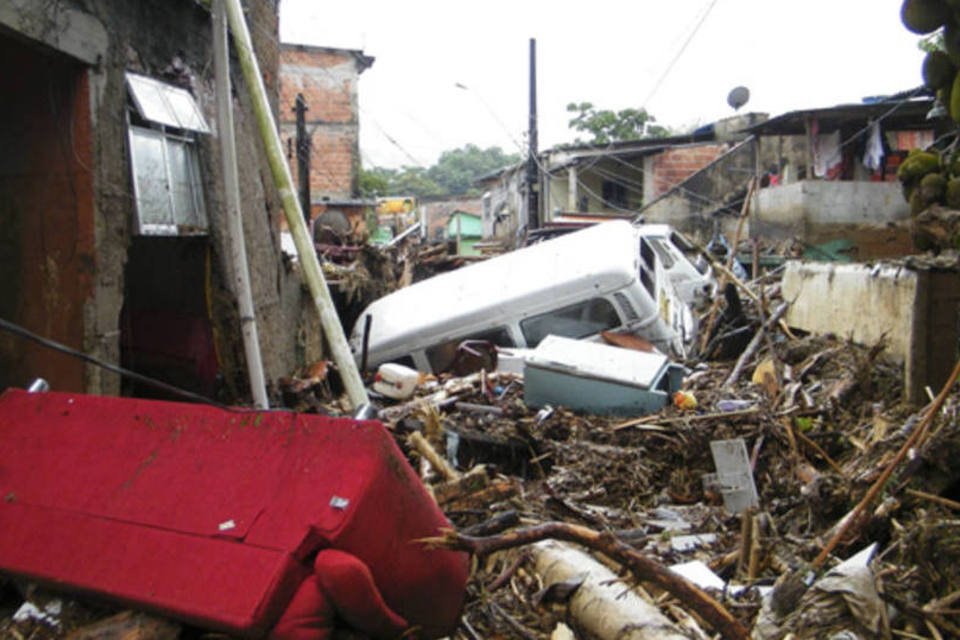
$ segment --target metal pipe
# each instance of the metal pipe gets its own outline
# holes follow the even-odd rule
[[[314,300],[323,330],[347,392],[352,408],[369,403],[368,396],[338,317],[295,193],[291,176],[284,154],[252,44],[240,0],[225,0],[229,22],[238,56],[249,93],[273,177],[278,188],[286,219],[296,247],[303,275]]]
[[[245,351],[250,386],[255,406],[261,409],[269,408],[264,375],[243,230],[240,202],[239,180],[235,140],[229,66],[226,16],[223,0],[215,0],[213,15],[214,58],[218,128],[222,158],[227,209],[226,214],[234,281],[237,291],[241,330]]]
[[[364,323],[361,357],[361,372],[365,372],[367,370],[369,349],[369,342],[372,320],[372,316],[368,314],[365,316]]]

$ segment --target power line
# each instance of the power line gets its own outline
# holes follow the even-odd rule
[[[642,103],[644,109],[649,102],[661,87],[663,83],[700,29],[718,1],[719,0],[711,0],[700,18],[689,35],[656,82],[647,97]]]
[[[50,339],[40,336],[17,324],[0,317],[0,329],[34,342],[46,348],[54,350],[117,374],[181,397],[206,404],[229,411],[238,411],[240,410],[222,404],[199,394],[186,390],[156,379],[104,361]]]

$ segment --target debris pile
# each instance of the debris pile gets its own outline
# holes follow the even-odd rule
[[[905,403],[901,367],[884,360],[884,343],[862,347],[837,336],[794,335],[780,319],[785,303],[777,301],[777,282],[760,278],[751,288],[732,277],[722,304],[711,310],[714,328],[701,345],[707,358],[687,360],[682,387],[662,411],[635,417],[588,415],[557,405],[531,409],[524,401],[524,376],[503,371],[422,377],[413,398],[386,402],[381,417],[455,529],[422,544],[469,550],[476,560],[457,638],[785,638],[960,637],[960,471],[953,462],[960,451],[960,395],[954,378],[924,408]],[[42,614],[45,604],[6,581],[2,585],[0,635],[22,638],[59,638],[92,624],[102,624],[110,612],[69,605],[55,625],[42,616],[21,620],[11,614],[29,599]],[[292,384],[290,392],[312,394],[303,410],[337,412],[324,370]]]

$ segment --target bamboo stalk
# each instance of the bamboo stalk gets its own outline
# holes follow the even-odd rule
[[[303,275],[314,300],[324,332],[353,408],[368,404],[369,399],[339,320],[304,219],[279,137],[247,26],[239,0],[224,0],[235,46],[266,152],[268,162],[282,202],[285,216],[296,246]]]

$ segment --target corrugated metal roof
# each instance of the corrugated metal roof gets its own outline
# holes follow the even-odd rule
[[[805,133],[807,120],[812,118],[818,120],[821,131],[835,129],[843,125],[865,126],[869,121],[882,119],[883,129],[933,129],[937,122],[925,119],[934,104],[932,97],[924,94],[922,88],[913,91],[858,104],[846,104],[830,107],[799,110],[786,113],[744,130],[750,133],[764,135],[800,135]]]

